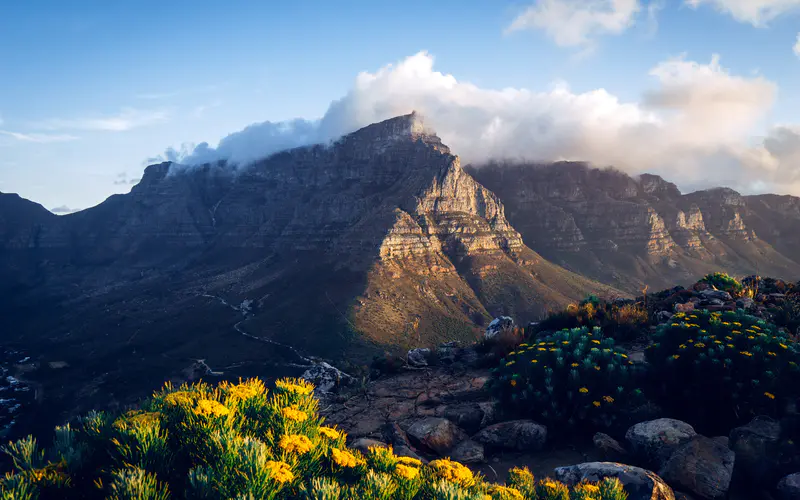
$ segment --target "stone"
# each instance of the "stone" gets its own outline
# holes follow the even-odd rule
[[[491,339],[495,337],[504,331],[513,328],[515,324],[513,318],[506,316],[502,316],[494,319],[488,326],[485,331],[484,336],[485,339]]]
[[[736,306],[742,309],[749,310],[754,309],[755,303],[753,299],[749,297],[742,297],[736,300]]]
[[[336,391],[341,387],[355,383],[355,378],[345,373],[331,365],[325,362],[315,362],[313,366],[305,371],[302,375],[303,379],[315,385],[315,392],[320,393],[328,393]]]
[[[530,420],[515,420],[503,422],[488,426],[475,435],[472,439],[489,447],[502,449],[526,451],[537,451],[542,449],[547,437],[547,431],[546,427]]]
[[[732,299],[731,295],[727,292],[722,290],[713,290],[709,289],[698,292],[701,297],[707,300],[716,299],[721,300],[724,302],[731,301]]]
[[[417,445],[443,456],[449,454],[456,445],[467,438],[466,433],[448,419],[435,417],[427,417],[415,422],[408,428],[407,433],[412,442]]]
[[[675,499],[678,500],[694,500],[696,499],[689,494],[684,492],[674,491]]]
[[[485,454],[484,445],[469,439],[467,439],[458,444],[453,450],[450,456],[451,459],[462,463],[469,464],[481,463],[485,462]]]
[[[416,348],[408,351],[407,356],[407,362],[409,366],[418,367],[423,367],[428,366],[428,361],[431,355],[431,349],[427,348]]]
[[[674,306],[674,311],[677,313],[686,313],[694,311],[695,307],[694,303],[690,302],[685,302],[687,303],[676,303]]]
[[[404,446],[410,448],[412,447],[411,443],[406,432],[395,422],[389,422],[384,425],[382,431],[384,438],[388,444],[390,444],[396,447]]]
[[[729,437],[727,436],[718,436],[711,438],[715,441],[724,446],[729,448]]]
[[[436,356],[439,362],[445,364],[451,364],[455,362],[457,358],[458,354],[461,349],[460,343],[456,341],[452,341],[439,345],[436,350]]]
[[[662,310],[657,313],[656,314],[656,321],[659,323],[664,323],[668,321],[672,318],[673,314],[672,312]]]
[[[666,418],[661,418],[636,424],[629,428],[625,436],[634,454],[656,469],[662,467],[676,449],[696,435],[692,426],[687,423],[678,420]]]
[[[413,458],[419,460],[424,463],[428,463],[428,460],[418,454],[411,448],[407,446],[399,446],[393,447],[394,455],[401,456]]]
[[[485,403],[465,403],[449,406],[445,410],[444,417],[453,422],[468,433],[473,434],[477,432],[487,424],[483,423],[488,420],[485,410]],[[488,415],[490,418],[492,415]]]
[[[582,481],[596,482],[606,478],[618,478],[628,494],[628,500],[675,500],[674,492],[659,476],[652,471],[628,465],[612,462],[589,462],[576,465],[555,468],[554,472],[555,478],[570,486],[577,484]]]
[[[365,454],[368,453],[369,447],[387,447],[386,443],[374,439],[366,438],[359,438],[352,442],[349,446],[354,449],[358,450]]]
[[[779,500],[795,500],[800,499],[800,473],[795,473],[784,477],[778,483],[776,490]]]
[[[730,448],[736,455],[736,472],[737,480],[741,480],[747,483],[764,487],[772,487],[778,479],[776,475],[781,428],[779,423],[768,418],[757,417],[746,425],[732,429],[730,436]]]
[[[593,436],[593,444],[602,454],[605,459],[609,461],[619,461],[628,455],[627,451],[623,448],[617,440],[606,434],[599,432]]]
[[[658,472],[661,477],[671,485],[688,491],[704,499],[714,500],[725,498],[730,486],[734,466],[735,456],[733,451],[713,439],[697,435],[674,451],[663,467]]]

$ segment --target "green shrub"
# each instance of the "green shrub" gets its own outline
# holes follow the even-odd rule
[[[659,329],[654,338],[655,343],[647,349],[653,395],[670,415],[687,421],[706,430],[725,433],[734,425],[748,421],[756,415],[781,416],[788,400],[798,396],[798,364],[800,360],[798,345],[787,336],[776,331],[773,326],[757,318],[740,312],[710,313],[705,310],[687,314],[679,313]]]
[[[579,426],[588,431],[587,424],[595,428],[607,428],[615,425],[626,412],[643,402],[642,392],[636,387],[640,376],[639,369],[628,360],[625,353],[614,347],[614,339],[605,338],[598,327],[590,331],[584,327],[559,332],[534,344],[521,344],[518,350],[502,360],[499,366],[492,370],[491,389],[507,411],[536,420],[555,430]]]
[[[733,296],[737,296],[741,294],[743,287],[739,281],[725,273],[716,272],[705,276],[698,282],[710,285],[715,289],[725,291],[729,293]]]
[[[322,424],[312,386],[302,380],[280,379],[271,394],[257,378],[236,384],[167,386],[136,410],[115,417],[96,411],[79,420],[78,425],[57,427],[53,446],[46,451],[32,436],[9,444],[1,449],[15,465],[0,481],[0,499],[19,500],[81,498],[106,498],[114,500],[166,500],[171,498],[256,500],[281,499],[344,500],[368,499],[417,500],[461,499],[469,500],[512,499],[557,500],[552,492],[581,494],[582,485],[572,490],[552,480],[534,481],[531,475],[526,486],[533,494],[525,496],[513,485],[492,485],[463,465],[443,458],[426,465],[413,458],[396,456],[391,448],[372,448],[365,454],[347,447],[345,433]],[[593,500],[620,500],[609,493],[592,496]],[[602,483],[588,488],[602,492]]]

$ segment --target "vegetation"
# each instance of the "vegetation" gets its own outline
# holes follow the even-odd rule
[[[800,391],[796,383],[799,373],[800,351],[797,343],[765,321],[741,312],[711,313],[703,310],[687,314],[677,313],[671,321],[660,328],[647,352],[652,383],[652,394],[670,414],[707,429],[727,430],[734,425],[748,421],[757,415],[781,416],[789,399],[798,397]]]
[[[643,402],[642,393],[638,386],[639,377],[638,368],[629,361],[626,354],[614,346],[614,340],[604,336],[602,330],[596,326],[592,331],[584,327],[558,332],[535,343],[519,345],[518,350],[509,354],[493,372],[490,388],[506,409],[552,426],[554,430],[566,426],[571,429],[578,427],[588,431],[587,423],[596,428],[607,428],[613,425],[631,409]]]
[[[739,281],[725,273],[716,272],[716,273],[709,274],[702,278],[698,283],[704,283],[709,285],[716,290],[726,291],[733,296],[737,296],[741,295],[743,288],[742,284]]]
[[[608,302],[591,295],[578,304],[573,304],[567,307],[564,311],[552,314],[536,326],[536,332],[550,332],[581,327],[593,328],[600,327],[606,336],[611,337],[620,342],[635,340],[642,335],[642,331],[649,325],[649,315],[642,303],[634,302],[626,303]]]
[[[271,499],[284,498],[317,500],[378,499],[445,499],[624,500],[627,496],[617,479],[594,484],[581,484],[571,489],[561,483],[547,479],[537,481],[526,469],[513,470],[506,485],[492,484],[459,463],[442,458],[424,465],[416,459],[396,456],[391,448],[371,448],[366,455],[345,446],[346,434],[335,428],[324,426],[311,385],[301,380],[280,379],[270,394],[257,378],[234,384],[223,383],[215,387],[201,383],[174,388],[168,385],[144,404],[141,409],[113,417],[105,413],[91,412],[75,426],[57,427],[52,447],[43,451],[32,436],[9,444],[1,450],[10,457],[13,467],[0,482],[0,498],[19,500],[58,498],[105,498],[113,500],[222,499]]]

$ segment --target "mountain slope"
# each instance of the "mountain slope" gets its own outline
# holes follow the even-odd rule
[[[40,365],[63,360],[70,368],[60,371],[37,369],[27,375],[66,411],[93,405],[106,395],[117,405],[158,386],[166,377],[182,378],[197,359],[228,376],[279,374],[289,364],[301,362],[292,351],[277,344],[294,346],[307,353],[364,362],[375,352],[474,337],[483,323],[502,312],[526,322],[592,293],[607,295],[620,293],[554,265],[524,245],[518,232],[507,222],[501,201],[462,169],[458,158],[412,114],[365,127],[329,146],[314,146],[282,152],[243,169],[218,164],[189,168],[167,163],[147,167],[143,180],[126,195],[116,195],[94,208],[43,222],[34,243],[23,248],[6,238],[0,240],[0,253],[11,259],[31,258],[41,280],[28,282],[22,292],[2,298],[5,310],[0,321],[4,339],[34,348]]]
[[[546,258],[576,272],[633,293],[647,285],[655,289],[667,288],[677,282],[689,282],[708,272],[723,270],[739,275],[754,273],[800,279],[800,235],[800,199],[788,196],[765,195],[743,196],[725,187],[682,195],[675,185],[648,173],[637,178],[609,169],[593,169],[584,164],[563,162],[549,165],[492,165],[468,169],[473,176],[499,196],[505,203],[510,221],[521,233],[526,243]]]

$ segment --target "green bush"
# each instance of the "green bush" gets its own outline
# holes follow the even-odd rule
[[[800,355],[798,345],[787,336],[776,331],[773,326],[760,319],[741,312],[711,313],[703,310],[688,314],[677,313],[669,323],[664,324],[654,336],[655,343],[646,350],[653,394],[670,414],[705,429],[724,433],[734,425],[748,421],[757,415],[782,416],[788,400],[797,398]]]
[[[522,344],[494,369],[490,387],[506,411],[550,425],[551,430],[578,427],[588,431],[587,423],[596,428],[607,428],[612,426],[632,408],[643,403],[642,393],[637,387],[640,375],[639,369],[628,360],[624,352],[614,347],[614,339],[604,338],[601,330],[595,327],[591,332],[584,327],[556,333],[534,344]]]
[[[739,281],[725,273],[716,272],[705,276],[698,282],[710,285],[715,289],[725,291],[729,293],[733,296],[737,296],[741,294],[743,287]]]
[[[643,335],[649,325],[649,314],[642,303],[631,303],[621,304],[606,302],[591,295],[578,304],[571,304],[563,311],[551,314],[536,325],[535,330],[529,333],[533,336],[541,332],[551,332],[574,328],[585,327],[589,328],[600,327],[606,336],[613,338],[620,343],[635,340]]]
[[[535,481],[531,475],[518,474],[505,486],[489,483],[464,465],[443,458],[425,465],[413,458],[395,456],[391,448],[371,448],[366,455],[345,445],[346,435],[338,429],[324,426],[310,383],[292,379],[279,380],[271,394],[257,378],[236,384],[222,383],[215,387],[202,383],[174,388],[169,385],[136,410],[115,417],[99,412],[91,412],[74,426],[57,427],[53,446],[45,451],[32,436],[9,444],[2,449],[14,466],[0,481],[0,498],[13,500],[88,498],[119,500],[167,500],[172,498],[257,500],[266,499],[347,500],[365,499],[406,500],[472,499],[476,500],[529,498],[535,500],[584,499],[583,490],[593,492],[593,500],[621,500],[626,496],[620,483],[577,486],[574,490],[552,480]]]

